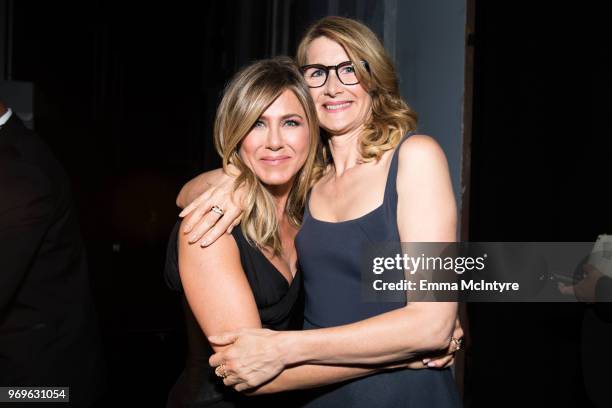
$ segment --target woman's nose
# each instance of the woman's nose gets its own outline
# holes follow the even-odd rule
[[[280,129],[276,126],[271,126],[268,132],[266,142],[266,147],[272,150],[277,150],[281,148],[283,143],[282,140],[282,135]]]
[[[328,95],[333,96],[340,92],[341,92],[341,84],[335,71],[336,70],[330,70],[328,74],[328,77],[325,86],[325,90]]]

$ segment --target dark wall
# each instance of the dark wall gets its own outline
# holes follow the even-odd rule
[[[607,119],[611,112],[609,97],[611,89],[610,68],[610,30],[603,20],[603,11],[587,2],[582,7],[557,5],[553,8],[526,2],[504,7],[481,1],[477,3],[477,16],[472,184],[473,196],[471,234],[472,240],[540,240],[593,241],[599,233],[612,230],[612,215],[604,198],[609,180],[610,127]]]
[[[593,7],[593,2],[567,4],[519,1],[511,3],[476,1],[476,13],[473,134],[470,227],[470,241],[594,241],[598,234],[612,231],[612,214],[608,200],[611,135],[609,121],[611,110],[610,30],[603,20],[604,10]],[[473,342],[466,372],[468,401],[473,407],[522,405],[568,407],[611,406],[609,391],[605,390],[603,397],[592,390],[593,378],[586,382],[585,372],[603,379],[608,375],[601,361],[590,361],[584,353],[596,338],[609,336],[609,332],[585,334],[591,307],[570,304],[490,304],[469,304]],[[597,399],[607,401],[605,405],[593,405]]]

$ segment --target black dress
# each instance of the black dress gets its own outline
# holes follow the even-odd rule
[[[240,407],[282,403],[291,407],[296,396],[292,393],[283,393],[262,396],[246,397],[225,386],[220,378],[216,376],[208,361],[213,351],[189,307],[184,295],[182,294],[188,344],[188,354],[185,368],[170,391],[166,407]],[[232,234],[238,246],[242,266],[254,295],[263,327],[275,330],[290,330],[301,329],[303,316],[303,303],[301,275],[299,268],[291,284],[286,279],[260,251],[249,244],[243,235],[241,229],[238,227],[233,229]],[[178,269],[178,257],[177,242],[180,220],[175,226],[171,234],[167,252],[166,264],[164,273],[166,282],[171,289],[182,292],[182,286]]]

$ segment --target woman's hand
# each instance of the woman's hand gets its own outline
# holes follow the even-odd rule
[[[428,368],[447,368],[453,365],[455,356],[455,351],[444,354],[430,355],[425,358],[417,360],[410,361],[406,366],[411,369]]]
[[[446,368],[451,366],[454,362],[455,353],[459,350],[460,345],[463,339],[464,333],[462,326],[461,326],[459,317],[456,318],[454,331],[452,337],[446,350],[441,353],[426,356],[426,357],[421,360],[422,367],[416,367],[419,363],[415,361],[410,362],[408,366],[410,368],[421,368],[424,366],[431,368]]]
[[[434,369],[443,368],[447,368],[453,365],[455,356],[453,352],[449,354],[445,354],[429,355],[424,358],[417,358],[408,361],[404,364],[396,367],[398,368],[419,369],[429,368]]]
[[[235,177],[229,175],[223,174],[218,183],[212,185],[182,211],[179,216],[185,218],[185,226],[182,233],[189,234],[189,243],[194,243],[200,241],[201,246],[207,246],[213,243],[225,232],[230,233],[233,227],[239,224],[242,213],[242,207],[244,192],[242,187],[238,188],[234,193],[233,188]],[[220,209],[213,211],[213,207]]]
[[[209,364],[213,367],[223,365],[225,375],[224,384],[232,387],[237,391],[242,391],[256,387],[272,379],[282,372],[285,366],[281,356],[280,343],[282,333],[266,329],[243,329],[237,332],[227,333],[216,336],[210,336],[208,339],[212,344],[229,347],[212,355],[209,360]]]

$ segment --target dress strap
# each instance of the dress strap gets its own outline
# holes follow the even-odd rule
[[[303,220],[305,220],[310,217],[309,206],[312,189],[312,187],[310,187],[308,191],[305,199]]]
[[[395,149],[393,155],[389,169],[387,178],[386,183],[384,197],[384,201],[387,202],[391,199],[391,203],[395,208],[397,204],[397,191],[396,187],[399,157],[399,151],[402,144],[406,139],[414,133],[414,131],[410,131],[405,135],[402,138]]]

